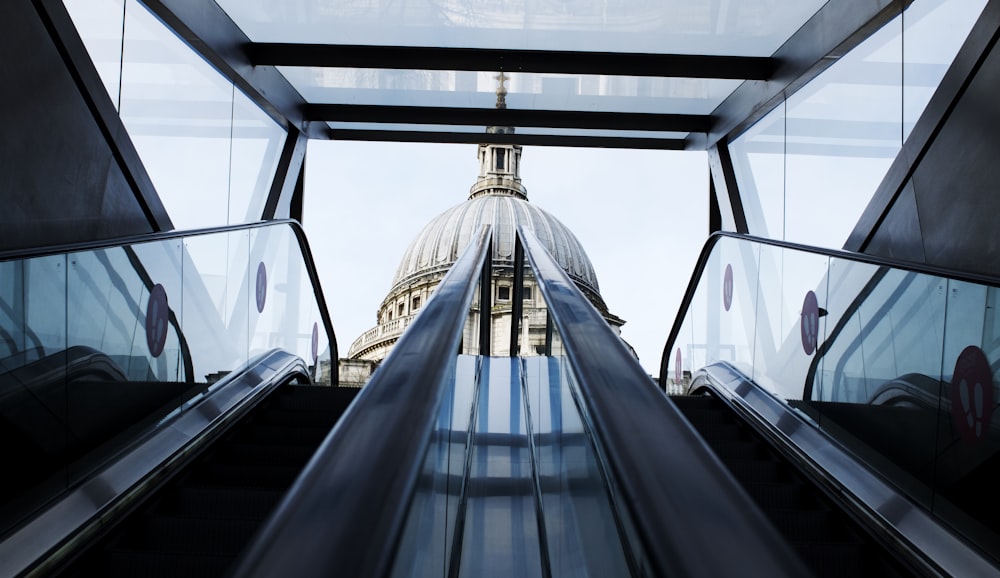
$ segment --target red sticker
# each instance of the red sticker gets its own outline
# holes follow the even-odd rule
[[[681,349],[677,347],[675,358],[675,382],[680,383],[682,379],[682,358]]]
[[[953,422],[962,439],[970,443],[978,443],[986,436],[994,405],[994,394],[992,374],[988,361],[984,353],[979,347],[970,345],[963,350],[957,359],[951,384],[951,405]]]
[[[808,291],[803,302],[800,323],[801,342],[806,355],[810,355],[815,352],[818,344],[819,316],[819,310],[817,297],[813,291]]]
[[[723,301],[725,310],[729,311],[732,305],[733,293],[733,272],[731,264],[727,264],[724,276],[723,285]]]

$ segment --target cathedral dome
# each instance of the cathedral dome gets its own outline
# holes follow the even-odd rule
[[[536,236],[549,251],[560,266],[577,284],[599,295],[598,282],[592,265],[582,246],[573,233],[552,215],[514,194],[491,194],[478,196],[474,193],[472,198],[446,211],[428,223],[407,249],[394,277],[393,288],[399,287],[427,274],[448,269],[457,259],[473,237],[486,225],[493,226],[493,266],[512,266],[514,258],[514,241],[518,224]]]

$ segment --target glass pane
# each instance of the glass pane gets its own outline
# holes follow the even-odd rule
[[[227,222],[234,87],[136,0],[128,0],[126,18],[120,115],[151,179],[175,227],[183,229],[223,224]]]
[[[476,401],[479,362],[476,356],[458,355],[454,372],[449,372],[444,397],[432,439],[414,497],[411,503],[391,574],[396,578],[411,577],[447,577],[453,564],[452,553],[460,511],[462,489],[466,475],[470,420]]]
[[[513,46],[531,50],[593,50],[595,38],[600,38],[601,51],[702,54],[770,55],[824,4],[825,0],[770,2],[766,0],[749,0],[722,5],[709,0],[659,2],[654,0],[618,3],[589,0],[568,4],[519,2],[443,3],[426,0],[403,3],[380,0],[359,4],[333,4],[319,0],[303,0],[285,9],[262,11],[255,4],[234,0],[216,0],[254,42],[325,43],[335,37],[340,44],[503,48]]]
[[[259,250],[252,260],[248,230],[175,238],[33,259],[0,262],[0,427],[6,432],[1,445],[13,473],[5,477],[3,498],[0,502],[0,532],[93,473],[125,447],[190,406],[190,401],[228,374],[247,366],[250,322],[254,321],[258,340],[298,355],[318,374],[325,361],[327,384],[331,357],[326,333],[292,228],[282,224],[256,230],[255,240],[273,245]],[[258,264],[276,262],[271,279],[262,279],[264,322],[247,317],[256,310]]]
[[[760,250],[758,294],[756,308],[756,330],[753,380],[759,385],[781,399],[801,399],[811,363],[819,345],[823,342],[826,331],[828,257],[764,245]]]
[[[493,574],[505,576],[542,576],[542,561],[531,455],[528,440],[525,407],[521,385],[521,364],[516,358],[485,358],[482,371],[485,378],[480,382],[467,484],[461,557],[459,576],[481,576]]]
[[[843,245],[902,145],[902,62],[903,54],[902,19],[897,17],[787,100],[786,151],[785,240],[817,246],[839,248]]]
[[[287,133],[240,91],[236,90],[234,94],[232,148],[228,218],[227,224],[256,222],[261,219]]]
[[[782,103],[736,139],[729,147],[750,234],[775,239],[785,239],[785,105]]]
[[[64,0],[65,5],[89,54],[97,69],[103,83],[116,108],[120,107],[119,97],[121,76],[123,23],[125,12],[125,0]]]
[[[521,109],[659,113],[666,110],[679,114],[709,114],[742,82],[738,80],[590,75],[514,73],[509,75],[507,102],[508,108]],[[406,106],[428,106],[470,108],[492,108],[496,105],[497,72],[290,67],[278,68],[307,101],[318,103]]]
[[[904,63],[903,78],[904,84],[903,88],[904,140],[908,137],[914,125],[922,113],[986,3],[986,0],[965,0],[960,2],[943,0],[915,0],[903,14],[905,40],[903,48]]]

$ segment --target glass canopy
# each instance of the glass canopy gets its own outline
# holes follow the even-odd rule
[[[690,142],[692,135],[706,136],[719,110],[745,85],[769,80],[777,66],[776,52],[824,7],[826,0],[620,0],[573,0],[557,2],[510,0],[294,0],[279,3],[241,0],[215,0],[218,5],[250,41],[247,51],[252,64],[274,66],[304,101],[305,120],[327,124],[330,138],[345,138],[346,131],[359,138],[389,140],[463,141],[465,133],[482,132],[489,125],[516,126],[518,134],[553,137],[547,144],[567,144],[565,139],[604,140],[604,145],[676,148]],[[505,104],[497,105],[498,72],[505,73]],[[447,111],[461,112],[452,119]]]
[[[603,0],[576,0],[553,2],[518,0],[378,0],[331,2],[324,0],[292,0],[279,3],[251,2],[244,0],[216,0],[253,42],[329,43],[367,45],[481,48],[517,48],[535,50],[634,52],[661,54],[697,54],[769,56],[822,6],[826,0],[633,0],[614,2]]]

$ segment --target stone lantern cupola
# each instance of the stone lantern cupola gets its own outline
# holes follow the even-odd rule
[[[471,188],[469,200],[486,195],[509,195],[527,201],[526,188],[521,184],[520,167],[522,147],[516,144],[479,144],[478,153],[480,169],[477,181]],[[506,109],[506,98],[507,92],[504,82],[509,79],[502,71],[497,77],[498,82],[496,109]],[[487,134],[514,135],[514,127],[487,127]]]

